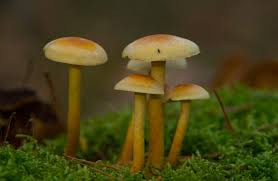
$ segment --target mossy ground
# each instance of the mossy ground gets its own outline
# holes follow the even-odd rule
[[[186,138],[183,145],[182,156],[191,156],[189,160],[183,157],[181,162],[177,168],[172,168],[167,164],[162,172],[157,172],[157,176],[149,179],[155,180],[160,177],[166,180],[191,180],[189,181],[200,180],[212,181],[221,180],[278,180],[278,93],[274,92],[268,93],[253,90],[240,86],[234,88],[224,89],[220,91],[220,95],[224,103],[228,108],[229,116],[235,129],[234,134],[226,130],[223,115],[216,99],[213,95],[210,100],[194,102],[191,109],[190,122]],[[107,166],[100,164],[93,166],[85,166],[68,160],[63,157],[63,151],[64,137],[62,136],[54,140],[47,141],[43,144],[38,144],[32,139],[21,148],[16,150],[8,145],[0,148],[0,180],[117,180],[140,180],[147,179],[143,172],[132,176],[126,166],[115,170]],[[103,163],[109,165],[115,161],[120,150],[130,116],[130,111],[126,110],[118,113],[110,113],[103,117],[88,121],[82,123],[82,134],[87,140],[89,144],[89,149],[87,154],[79,150],[78,157],[91,160],[102,159],[107,160]],[[175,103],[168,103],[166,111],[166,146],[165,150],[167,154],[168,152],[175,128],[179,112],[179,104]],[[99,170],[105,173],[98,173]]]

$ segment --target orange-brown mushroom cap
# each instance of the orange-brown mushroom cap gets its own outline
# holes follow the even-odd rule
[[[184,59],[195,55],[200,52],[199,47],[193,42],[189,40],[179,37],[173,35],[161,34],[155,34],[157,35],[152,35],[141,38],[129,44],[123,51],[122,56],[131,59],[149,61],[158,61],[179,60]]]
[[[149,76],[137,74],[133,74],[126,77],[117,83],[114,88],[116,90],[121,90],[125,91],[141,93],[152,94],[164,94],[164,90],[162,85],[151,77]]]
[[[44,50],[45,56],[49,59],[53,61],[70,64],[75,65],[92,66],[96,65],[103,64],[107,61],[107,55],[104,49],[99,45],[93,41],[82,38],[76,37],[64,37],[52,41],[45,45]]]
[[[203,88],[200,86],[193,84],[183,84],[175,87],[169,93],[167,97],[169,99],[173,101],[190,100],[204,99],[208,99],[210,97],[208,92]]]

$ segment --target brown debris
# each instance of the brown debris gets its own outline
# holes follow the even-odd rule
[[[214,79],[211,83],[212,87],[221,87],[229,85],[230,86],[238,82],[249,86],[254,88],[263,89],[278,89],[278,61],[272,60],[264,60],[258,61],[259,63],[251,63],[247,57],[243,56],[231,56],[225,60],[222,66],[218,70]]]
[[[15,146],[16,147],[20,146],[22,141],[18,137],[17,139],[15,135],[20,134],[33,135],[37,139],[41,139],[52,136],[56,135],[63,130],[63,126],[59,121],[55,110],[48,104],[43,102],[38,99],[35,92],[31,90],[27,89],[12,89],[8,90],[0,90],[0,126],[0,144],[6,141]]]

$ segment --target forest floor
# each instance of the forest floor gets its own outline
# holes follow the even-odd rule
[[[48,140],[39,144],[30,137],[21,135],[27,142],[21,148],[15,149],[9,145],[1,146],[0,151],[0,180],[105,180],[176,180],[187,181],[203,180],[207,181],[240,180],[254,180],[259,181],[278,180],[278,92],[269,92],[257,91],[241,86],[219,90],[219,94],[225,106],[234,129],[233,133],[226,129],[224,117],[219,105],[215,96],[211,94],[211,99],[203,101],[195,101],[192,105],[188,130],[182,149],[181,160],[178,166],[174,168],[167,164],[162,171],[157,171],[153,177],[149,177],[145,171],[133,175],[129,173],[129,168],[114,165],[119,154],[131,114],[130,108],[119,112],[113,112],[101,117],[82,122],[81,135],[88,144],[88,149],[79,149],[78,158],[94,161],[94,163],[68,159],[63,156],[63,149],[65,141],[64,134],[53,140]],[[179,114],[179,103],[167,103],[166,107],[165,130],[165,153],[167,154],[172,140]],[[145,139],[148,140],[148,134]]]

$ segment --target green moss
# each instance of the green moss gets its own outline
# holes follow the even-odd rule
[[[166,165],[164,170],[158,173],[158,176],[162,177],[166,180],[178,180],[187,181],[204,180],[208,181],[227,180],[278,180],[278,103],[278,92],[270,93],[255,91],[245,87],[238,86],[232,89],[225,89],[220,91],[220,95],[224,103],[227,108],[240,109],[229,113],[229,116],[235,129],[234,133],[228,132],[225,128],[223,115],[216,99],[213,95],[210,100],[204,101],[197,101],[193,103],[187,135],[182,148],[182,157],[180,165],[176,168]],[[51,140],[39,145],[33,141],[30,141],[21,148],[17,150],[8,145],[0,148],[0,180],[113,180],[117,179],[132,180],[142,180],[147,178],[142,174],[130,175],[127,167],[115,170],[108,167],[99,165],[94,167],[84,166],[72,161],[66,160],[63,156],[64,135],[54,140]],[[89,149],[88,153],[83,153],[80,149],[78,156],[85,159],[94,160],[102,159],[107,161],[107,164],[114,162],[120,150],[131,114],[129,110],[116,113],[109,113],[103,117],[88,121],[82,122],[82,136],[87,139],[89,145]],[[168,153],[171,142],[174,132],[179,112],[179,104],[175,103],[168,103],[166,111],[166,128],[165,132],[166,146],[166,153]],[[185,159],[184,155],[191,156],[190,159]],[[99,170],[110,175],[108,176],[102,173],[98,173]]]

